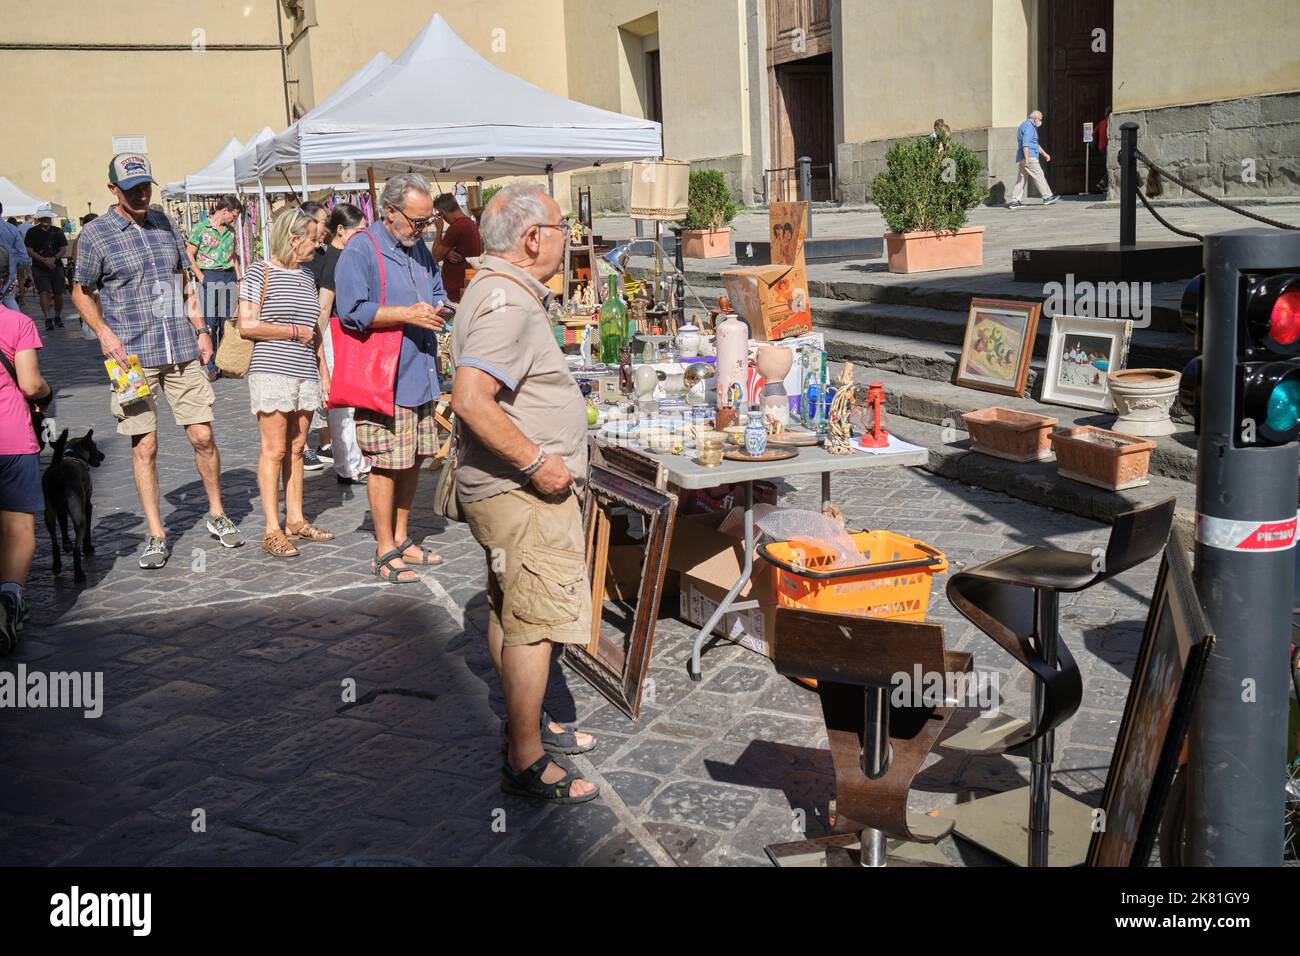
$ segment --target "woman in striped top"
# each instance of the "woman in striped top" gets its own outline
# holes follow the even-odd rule
[[[258,482],[266,525],[262,549],[275,557],[293,557],[300,553],[290,539],[323,541],[335,536],[309,523],[302,514],[303,452],[313,411],[322,406],[329,382],[317,320],[321,308],[313,277],[300,266],[315,255],[319,228],[313,217],[299,208],[282,209],[272,224],[269,259],[252,264],[241,281],[239,333],[255,342],[247,378],[252,412],[257,417],[260,435]],[[284,483],[285,519],[283,530],[279,518],[279,487]]]

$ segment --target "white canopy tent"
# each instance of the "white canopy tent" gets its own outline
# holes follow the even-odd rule
[[[238,155],[234,161],[233,179],[240,185],[247,186],[257,183],[259,178],[268,179],[277,168],[284,166],[281,157],[287,156],[292,144],[296,142],[298,125],[304,120],[335,105],[351,95],[389,66],[393,61],[387,53],[380,51],[299,121],[277,135],[268,129]],[[301,172],[295,158],[292,165],[295,176],[302,182]],[[267,189],[276,188],[268,181]]]
[[[551,94],[489,63],[456,35],[441,15],[436,14],[399,57],[350,94],[313,111],[276,139],[274,154],[256,172],[264,181],[273,170],[296,170],[329,177],[369,167],[382,177],[408,170],[482,177],[552,173],[616,162],[660,157],[662,128],[656,122],[609,111]],[[448,75],[456,77],[456,92],[445,92]]]
[[[0,203],[3,207],[3,216],[7,217],[12,216],[19,217],[36,214],[42,207],[49,207],[56,217],[67,218],[67,210],[63,205],[40,199],[26,192],[4,176],[0,176]]]

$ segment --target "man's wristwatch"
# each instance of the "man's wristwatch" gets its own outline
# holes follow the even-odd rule
[[[531,478],[544,464],[547,459],[547,453],[541,451],[533,463],[522,470],[523,477]]]
[[[202,328],[194,328],[196,339],[201,337],[206,334],[210,334],[210,330],[206,327]]]

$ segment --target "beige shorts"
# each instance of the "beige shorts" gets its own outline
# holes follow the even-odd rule
[[[122,435],[135,436],[157,431],[157,399],[159,394],[163,395],[171,409],[177,425],[183,427],[194,424],[209,423],[213,418],[214,392],[201,363],[196,359],[184,363],[142,368],[151,393],[146,399],[122,406],[115,391],[111,398],[111,410],[118,423],[117,432]]]
[[[546,640],[558,643],[587,644],[591,637],[592,601],[586,563],[582,510],[577,496],[571,490],[562,498],[544,498],[531,490],[515,489],[476,502],[461,502],[461,512],[487,557],[489,610],[492,622],[502,629],[505,645],[527,645]]]

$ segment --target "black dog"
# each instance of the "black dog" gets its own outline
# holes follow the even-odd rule
[[[61,574],[62,564],[59,539],[56,534],[55,523],[57,519],[62,539],[62,550],[73,554],[74,578],[78,584],[87,580],[82,567],[82,555],[94,554],[90,531],[92,516],[92,482],[89,468],[99,466],[105,458],[93,441],[93,428],[80,438],[68,442],[68,430],[64,429],[53,446],[53,457],[42,479],[45,502],[45,522],[51,538],[53,574]],[[68,521],[72,523],[75,541],[69,537]]]

